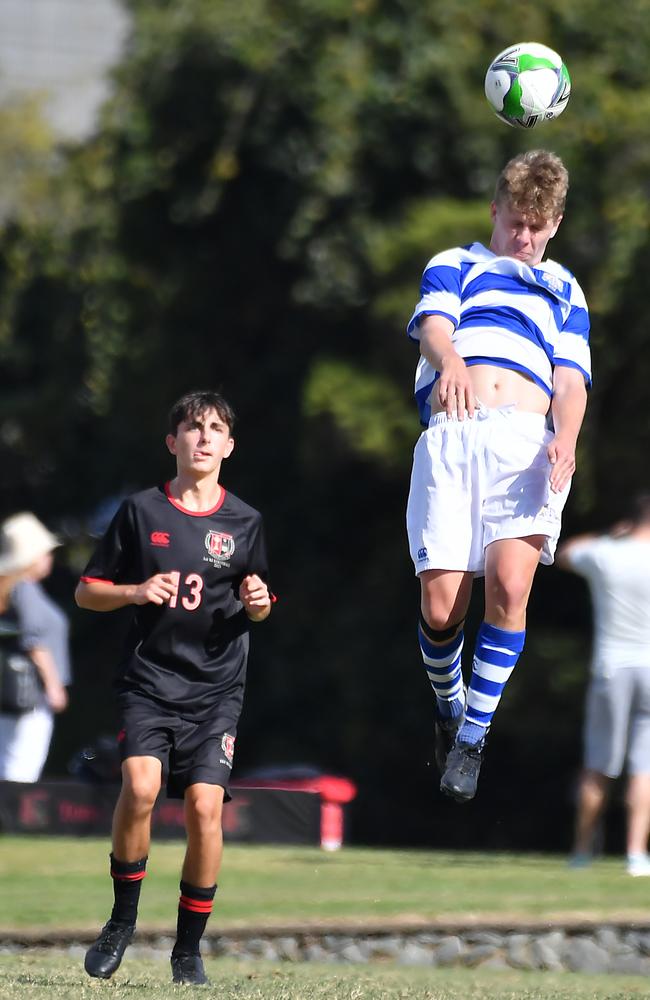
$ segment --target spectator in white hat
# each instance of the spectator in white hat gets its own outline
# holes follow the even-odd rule
[[[64,711],[68,703],[67,686],[71,680],[67,617],[40,584],[50,574],[53,562],[53,550],[61,543],[31,512],[20,512],[0,523],[0,641],[14,645],[17,653],[28,656],[36,666],[41,688],[32,707],[25,708],[4,705],[0,713],[0,780],[35,782],[40,778],[49,751],[54,725],[54,714]]]

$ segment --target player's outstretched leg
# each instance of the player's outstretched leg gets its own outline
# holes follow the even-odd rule
[[[86,953],[84,965],[86,972],[92,977],[104,979],[110,978],[119,967],[126,948],[131,941],[135,928],[134,924],[124,924],[110,919],[104,926],[97,939]]]

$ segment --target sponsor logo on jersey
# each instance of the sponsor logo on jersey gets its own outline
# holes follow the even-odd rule
[[[155,546],[166,547],[170,546],[170,536],[168,532],[162,531],[153,531],[150,536],[150,543]]]
[[[222,737],[221,747],[224,754],[227,759],[228,763],[232,764],[233,760],[235,743],[235,737],[225,732]]]
[[[214,564],[218,566],[228,566],[228,561],[235,551],[235,541],[232,535],[210,530],[205,537],[204,544]]]
[[[426,547],[421,547],[423,548],[418,549],[417,556],[417,560],[420,561],[426,560],[428,557],[428,553]]]

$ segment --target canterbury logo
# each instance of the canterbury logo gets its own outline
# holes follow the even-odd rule
[[[158,531],[153,531],[150,536],[150,541],[152,545],[166,547],[170,545],[170,536],[168,532]]]

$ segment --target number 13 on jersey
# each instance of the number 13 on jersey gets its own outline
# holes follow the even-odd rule
[[[181,605],[185,610],[192,611],[197,609],[201,603],[204,582],[201,576],[195,573],[190,573],[184,578],[183,585],[189,588],[189,595],[184,595],[180,597],[180,601]],[[168,604],[169,608],[176,608],[179,597],[179,590],[181,582],[181,574],[177,571],[172,571],[169,575],[178,591],[171,597]]]

